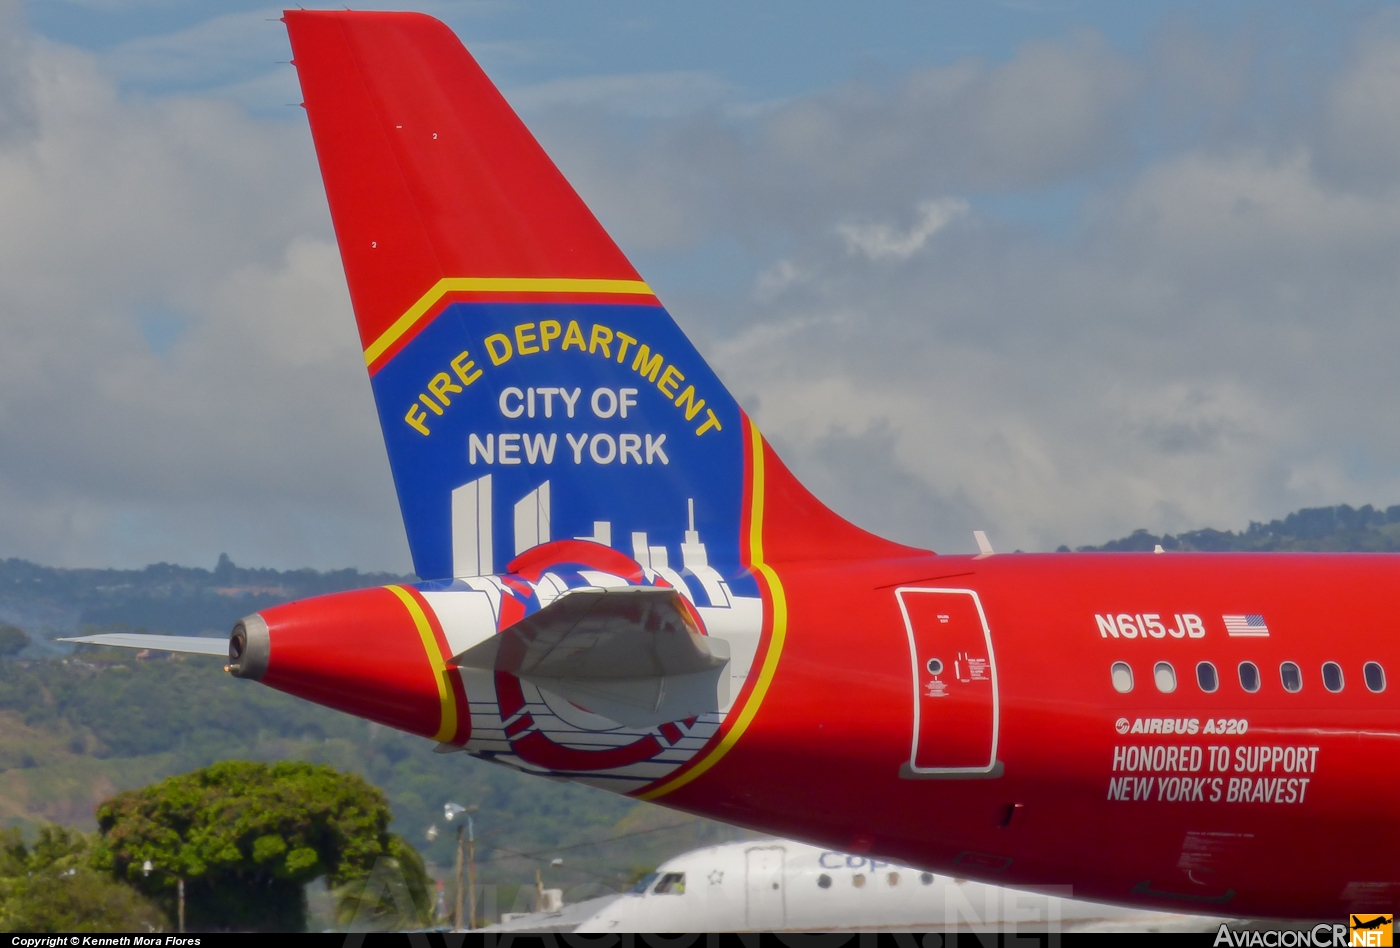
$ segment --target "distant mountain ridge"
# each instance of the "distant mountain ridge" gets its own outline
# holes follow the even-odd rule
[[[284,571],[238,567],[224,553],[213,570],[162,563],[131,570],[50,567],[15,558],[0,561],[0,619],[31,629],[46,627],[54,631],[68,631],[91,626],[122,626],[183,634],[226,633],[239,618],[281,602],[332,592],[414,580],[412,576],[383,573],[364,573],[351,569],[322,572],[310,569]]]
[[[181,634],[225,634],[239,618],[281,602],[327,593],[414,580],[413,576],[346,569],[322,572],[310,569],[284,570],[239,567],[223,554],[213,570],[160,563],[137,569],[56,568],[14,558],[0,560],[0,620],[34,632],[65,633],[89,627],[143,629]],[[1150,552],[1158,543],[1167,551],[1281,551],[1400,552],[1400,504],[1386,508],[1337,506],[1302,509],[1267,523],[1252,522],[1241,532],[1204,529],[1158,536],[1143,529],[1104,544],[1080,546],[1079,552]],[[38,636],[30,654],[46,653],[44,635]]]
[[[1246,530],[1237,533],[1207,528],[1178,534],[1158,536],[1140,528],[1128,536],[1097,546],[1080,546],[1078,552],[1150,552],[1159,544],[1166,550],[1224,552],[1240,551],[1283,552],[1312,551],[1339,552],[1400,552],[1400,504],[1381,510],[1369,504],[1358,508],[1345,505],[1302,509],[1269,523],[1251,522]],[[1060,552],[1069,552],[1068,546],[1061,546]]]

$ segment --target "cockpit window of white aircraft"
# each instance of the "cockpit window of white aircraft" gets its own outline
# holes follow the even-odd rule
[[[644,893],[649,889],[651,885],[658,877],[658,873],[653,872],[645,875],[638,881],[630,891],[634,893]]]
[[[1367,662],[1364,666],[1364,677],[1368,689],[1374,693],[1384,692],[1386,686],[1384,669],[1378,662]]]
[[[655,894],[668,894],[683,895],[685,891],[685,873],[669,872],[663,875],[653,890]]]

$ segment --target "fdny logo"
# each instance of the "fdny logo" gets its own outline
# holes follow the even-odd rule
[[[549,528],[547,481],[524,502],[526,517],[516,504],[517,541],[524,528],[528,550],[511,562],[507,576],[466,576],[449,595],[480,598],[499,632],[548,607],[562,596],[579,590],[644,586],[667,587],[677,590],[702,633],[722,635],[733,651],[729,675],[741,682],[750,670],[762,628],[762,601],[738,594],[710,562],[692,520],[681,545],[681,563],[672,568],[668,547],[634,530],[632,557],[608,545],[612,531],[609,522],[594,523],[595,537],[552,541],[542,533]],[[626,725],[516,675],[466,667],[460,673],[472,716],[472,732],[465,748],[475,755],[533,772],[567,775],[578,781],[625,792],[640,789],[671,774],[701,750],[718,732],[729,705],[692,717],[648,725]],[[482,546],[483,531],[468,531],[456,547]]]

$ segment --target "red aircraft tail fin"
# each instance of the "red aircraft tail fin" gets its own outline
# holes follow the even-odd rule
[[[286,18],[362,340],[372,364],[403,343],[413,328],[385,338],[426,289],[444,278],[568,278],[638,282],[641,278],[465,48],[442,22],[422,14],[286,11]]]
[[[494,573],[521,552],[556,538],[592,538],[645,560],[659,537],[704,532],[711,563],[739,569],[752,554],[752,532],[742,528],[761,509],[762,548],[769,560],[905,555],[910,551],[849,525],[805,492],[757,436],[745,415],[470,54],[444,24],[422,14],[287,11],[285,17],[417,572],[426,579]]]

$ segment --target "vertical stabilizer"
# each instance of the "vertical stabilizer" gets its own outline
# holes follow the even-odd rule
[[[842,521],[805,492],[773,457],[758,458],[768,480],[757,487],[753,452],[763,446],[739,406],[464,47],[443,23],[421,14],[297,10],[284,13],[417,574],[425,579],[482,575],[506,568],[493,554],[520,554],[553,538],[585,537],[607,546],[641,532],[653,538],[638,554],[673,576],[665,551],[688,531],[706,536],[706,565],[727,577],[743,576],[752,538],[743,535],[756,490],[770,491],[766,511],[791,500],[802,510],[788,543],[768,542],[770,516],[762,528],[766,548],[856,557],[902,551]]]

